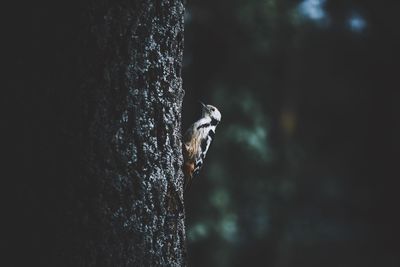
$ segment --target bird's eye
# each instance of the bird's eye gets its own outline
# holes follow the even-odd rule
[[[216,108],[211,108],[211,112],[212,110],[214,113],[215,109]]]

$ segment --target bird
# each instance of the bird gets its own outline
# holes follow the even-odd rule
[[[201,102],[202,108],[202,113],[201,118],[191,125],[184,135],[183,146],[183,153],[184,159],[183,170],[185,178],[185,185],[184,183],[185,192],[195,176],[198,175],[211,143],[214,139],[216,128],[221,120],[221,112],[214,106],[205,104]]]

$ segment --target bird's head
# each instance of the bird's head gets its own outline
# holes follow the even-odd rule
[[[211,105],[205,105],[204,103],[200,102],[202,106],[202,116],[205,117],[210,117],[211,119],[215,124],[216,126],[221,120],[221,114],[217,108]]]

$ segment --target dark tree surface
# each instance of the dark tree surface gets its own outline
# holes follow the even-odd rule
[[[9,85],[18,93],[17,98],[22,104],[15,120],[22,128],[18,135],[19,141],[13,149],[19,163],[17,171],[23,179],[12,180],[11,229],[7,246],[12,248],[13,267],[28,264],[32,266],[185,266],[185,233],[182,183],[181,124],[181,111],[183,95],[181,72],[183,48],[183,2],[174,0],[138,1],[83,1],[79,4],[61,3],[33,7],[23,14],[12,30],[10,64],[12,72]]]

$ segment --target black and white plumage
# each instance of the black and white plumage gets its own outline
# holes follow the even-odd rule
[[[211,105],[206,105],[202,103],[202,117],[192,125],[186,132],[184,136],[184,168],[183,168],[185,176],[185,187],[189,184],[194,176],[197,175],[202,166],[207,153],[211,143],[214,137],[216,128],[221,119],[221,114],[217,108]]]

